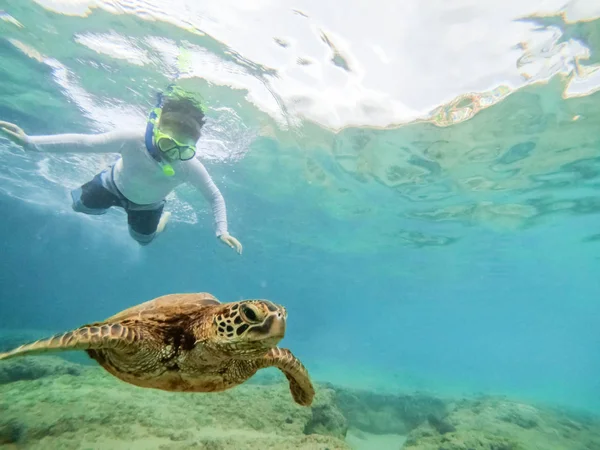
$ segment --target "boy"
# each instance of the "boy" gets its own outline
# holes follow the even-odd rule
[[[104,214],[112,206],[121,207],[127,212],[129,233],[141,245],[148,245],[157,234],[163,231],[171,213],[163,212],[166,196],[178,186],[186,182],[197,188],[212,205],[216,235],[223,242],[241,254],[242,246],[238,240],[227,232],[226,206],[222,195],[203,165],[195,156],[197,143],[204,123],[204,114],[200,104],[195,98],[175,86],[171,86],[164,95],[159,95],[159,105],[151,112],[145,135],[141,130],[114,131],[100,134],[69,134],[42,136],[28,136],[18,125],[0,121],[0,131],[15,143],[24,148],[43,152],[120,153],[121,157],[109,168],[96,175],[93,179],[71,192],[73,209],[77,212],[95,215]]]

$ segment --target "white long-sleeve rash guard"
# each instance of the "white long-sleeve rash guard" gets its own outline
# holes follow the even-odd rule
[[[124,130],[97,134],[64,134],[28,137],[28,147],[41,152],[56,153],[120,153],[121,157],[114,165],[114,183],[122,194],[133,203],[145,205],[161,201],[174,189],[181,184],[188,182],[200,191],[211,204],[214,218],[214,225],[217,237],[227,232],[226,206],[222,195],[202,163],[196,158],[186,161],[175,161],[171,163],[175,171],[175,176],[166,176],[160,167],[148,152],[145,145],[144,134],[136,130]]]

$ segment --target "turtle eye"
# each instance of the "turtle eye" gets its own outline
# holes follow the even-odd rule
[[[247,305],[242,305],[240,309],[241,312],[243,317],[249,322],[259,322],[259,320],[256,311],[251,307]]]

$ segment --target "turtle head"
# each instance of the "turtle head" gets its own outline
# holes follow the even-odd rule
[[[284,307],[265,300],[246,300],[222,305],[221,309],[215,314],[212,326],[213,341],[218,348],[219,352],[230,357],[243,359],[256,357],[262,355],[267,351],[275,346],[283,338],[285,333],[287,313]]]

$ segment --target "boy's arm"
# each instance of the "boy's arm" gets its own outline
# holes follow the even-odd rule
[[[203,164],[198,159],[194,158],[186,163],[188,182],[201,191],[204,197],[211,203],[214,219],[215,233],[220,240],[241,254],[242,250],[242,246],[239,241],[228,233],[225,201],[220,191],[213,181]]]
[[[10,123],[0,121],[0,131],[15,143],[28,150],[52,153],[118,153],[125,142],[132,139],[143,138],[143,136],[139,133],[126,130],[113,131],[105,133],[95,134],[63,134],[40,136],[29,136],[19,127]]]
[[[215,230],[217,237],[228,233],[228,228],[226,212],[226,207],[224,199],[220,191],[213,181],[203,164],[198,159],[194,158],[186,163],[188,181],[201,192],[206,199],[211,204],[214,220]]]

